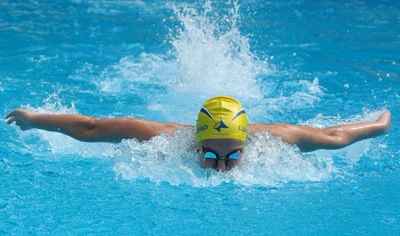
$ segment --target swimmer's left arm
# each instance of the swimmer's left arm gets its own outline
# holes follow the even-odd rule
[[[321,149],[336,149],[341,148],[361,140],[378,136],[385,133],[390,129],[391,123],[391,113],[386,110],[376,121],[368,122],[363,122],[324,128],[317,128],[306,126],[283,124],[272,124],[268,125],[262,124],[255,124],[250,126],[250,132],[269,132],[271,135],[279,137],[287,143],[297,145],[300,149],[302,151],[306,152]]]

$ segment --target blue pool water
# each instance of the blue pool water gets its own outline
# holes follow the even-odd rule
[[[161,136],[144,143],[126,139],[120,144],[82,143],[58,134],[35,130],[23,132],[0,121],[0,235],[319,235],[400,235],[400,163],[399,159],[400,43],[400,3],[394,0],[322,1],[277,1],[247,0],[225,3],[221,1],[182,2],[146,1],[67,0],[63,1],[3,0],[0,4],[0,112],[3,117],[11,110],[21,106],[38,111],[61,113],[77,113],[105,117],[133,116],[160,121],[175,121],[192,125],[201,102],[209,96],[226,94],[238,97],[247,109],[252,122],[284,122],[306,124],[321,127],[348,122],[374,119],[386,108],[393,113],[393,128],[389,134],[372,140],[366,140],[338,151],[320,151],[304,154],[267,134],[250,137],[242,164],[227,174],[201,170],[195,158],[191,130],[181,130],[174,138]]]

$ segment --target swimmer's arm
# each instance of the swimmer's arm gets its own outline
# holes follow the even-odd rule
[[[316,128],[307,126],[303,126],[284,124],[273,124],[269,125],[261,124],[255,124],[250,126],[250,132],[268,132],[272,135],[280,138],[287,143],[297,145],[300,149],[302,151],[306,152],[321,149],[336,149],[341,148],[361,140],[378,136],[385,133],[390,129],[391,123],[391,113],[387,110],[375,121],[341,125],[332,127],[322,128]]]
[[[92,117],[79,115],[57,114],[49,114],[33,112],[25,110],[19,109],[8,114],[6,118],[8,124],[15,122],[22,130],[26,130],[34,128],[57,132],[65,134],[81,141],[92,142],[119,142],[123,139],[135,138],[141,141],[146,140],[163,133],[171,134],[178,128],[184,126],[182,125],[170,123],[162,123],[132,118],[109,118],[99,119]]]

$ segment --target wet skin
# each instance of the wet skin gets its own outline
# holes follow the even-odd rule
[[[204,140],[198,148],[199,156],[199,160],[203,168],[210,168],[214,169],[218,171],[226,171],[231,169],[238,164],[240,160],[229,160],[227,157],[226,160],[222,160],[204,159],[204,153],[202,152],[202,148],[209,150],[211,150],[216,153],[221,157],[226,157],[226,155],[234,151],[239,150],[242,152],[244,146],[242,142],[232,139],[211,139],[209,140]]]

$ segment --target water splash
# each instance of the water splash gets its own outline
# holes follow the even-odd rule
[[[159,88],[158,92],[152,93],[148,100],[147,108],[152,111],[160,113],[162,117],[180,122],[188,122],[192,123],[197,109],[205,99],[211,96],[223,94],[237,97],[247,106],[258,103],[263,99],[263,95],[256,79],[261,76],[266,76],[272,72],[271,66],[265,61],[259,59],[251,52],[248,38],[241,34],[238,27],[239,17],[238,5],[234,4],[229,16],[220,16],[212,9],[210,1],[200,10],[185,6],[172,6],[178,24],[177,29],[171,31],[168,41],[172,48],[165,54],[151,54],[143,53],[138,58],[130,57],[121,58],[120,62],[105,69],[97,82],[99,89],[106,94],[139,94],[144,92],[138,90],[141,86]],[[224,22],[224,27],[220,26],[219,22]],[[177,117],[176,113],[183,114]]]
[[[305,158],[299,153],[297,149],[267,134],[260,134],[251,137],[245,149],[243,159],[239,166],[228,172],[222,173],[211,170],[205,170],[201,168],[198,162],[195,151],[195,146],[192,129],[180,130],[174,137],[162,136],[157,137],[143,144],[140,144],[133,140],[126,141],[119,148],[119,152],[114,158],[116,162],[114,169],[121,178],[126,179],[149,179],[154,182],[167,182],[173,185],[186,184],[197,187],[215,186],[225,182],[231,182],[243,185],[276,186],[283,183],[292,182],[322,181],[330,178],[334,170],[331,159]]]
[[[284,74],[289,72],[278,72],[268,60],[258,58],[251,49],[248,36],[241,34],[240,30],[240,8],[238,2],[233,2],[223,15],[214,9],[211,1],[206,1],[203,6],[196,8],[186,5],[170,5],[175,15],[176,27],[171,30],[167,41],[171,47],[169,51],[163,54],[142,53],[137,57],[124,57],[117,63],[106,68],[97,79],[96,83],[100,91],[105,95],[135,95],[144,100],[148,111],[158,114],[162,119],[177,122],[192,123],[198,109],[203,101],[212,96],[224,94],[237,97],[245,106],[249,114],[257,120],[261,117],[268,120],[272,113],[277,112],[282,113],[313,106],[324,93],[317,78],[309,80],[299,80],[295,78],[288,81],[277,81],[273,79],[268,79],[271,75]],[[290,78],[295,76],[290,74],[284,75],[278,75]]]
[[[240,33],[238,23],[240,19],[239,10],[239,6],[236,2],[232,6],[232,10],[229,15],[223,17],[217,16],[210,2],[206,2],[203,12],[191,8],[183,7],[179,8],[175,7],[174,10],[181,25],[181,28],[171,36],[171,43],[178,62],[178,70],[179,76],[173,90],[189,94],[194,93],[200,96],[200,101],[212,96],[223,94],[230,94],[246,102],[263,99],[263,95],[257,82],[256,77],[269,74],[271,70],[267,62],[261,61],[251,52],[248,38],[244,36]],[[222,21],[224,24],[217,23]]]
[[[271,115],[265,111],[267,106],[269,112],[280,111],[284,112],[314,105],[324,93],[317,78],[310,80],[295,80],[283,81],[267,80],[269,76],[278,73],[268,62],[257,58],[251,50],[248,38],[240,33],[239,26],[240,22],[239,5],[234,3],[228,15],[221,17],[214,11],[210,2],[207,1],[202,10],[187,6],[173,6],[179,26],[177,30],[172,30],[169,40],[172,49],[164,54],[155,54],[143,53],[138,57],[124,57],[117,63],[106,68],[97,78],[95,82],[99,90],[104,96],[113,95],[124,96],[130,94],[137,94],[147,103],[146,108],[153,112],[158,112],[162,119],[179,122],[192,123],[199,106],[209,96],[224,94],[236,96],[248,107],[248,112],[254,117],[261,117],[268,120]],[[83,143],[59,134],[33,130],[30,134],[38,135],[42,141],[48,144],[48,149],[55,154],[71,154],[86,158],[106,158],[114,161],[114,170],[118,176],[124,179],[148,179],[154,182],[167,182],[173,185],[185,184],[198,187],[213,186],[226,182],[231,182],[243,185],[275,186],[290,182],[327,181],[344,171],[342,166],[335,164],[336,155],[352,158],[345,166],[353,166],[371,145],[366,141],[337,152],[317,152],[305,155],[300,153],[296,148],[266,134],[252,136],[248,142],[242,163],[231,171],[224,173],[201,170],[194,151],[193,131],[189,129],[181,130],[174,136],[160,136],[143,143],[132,140],[126,140],[120,144]],[[38,111],[61,113],[76,113],[75,105],[65,106],[57,96],[53,94]],[[339,117],[335,119],[318,116],[308,124],[324,125],[347,121]],[[87,73],[84,69],[76,73]]]

